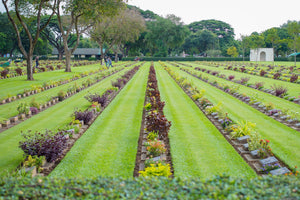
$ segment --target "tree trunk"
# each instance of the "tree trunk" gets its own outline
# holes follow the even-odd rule
[[[104,54],[102,45],[99,44],[101,55],[101,65],[104,65],[103,61],[105,56]]]
[[[59,53],[58,58],[60,60],[62,60],[63,56],[63,52],[61,51],[57,52]]]
[[[115,63],[119,62],[118,61],[118,54],[116,50],[115,55]]]
[[[33,77],[33,62],[32,64],[33,59],[33,55],[29,54],[28,55],[26,60],[27,62],[27,80],[34,80]]]
[[[66,66],[65,72],[71,72],[71,52],[69,51],[65,51]]]

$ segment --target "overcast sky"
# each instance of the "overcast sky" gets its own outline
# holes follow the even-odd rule
[[[300,0],[288,0],[284,1],[280,0],[207,0],[134,0],[128,0],[128,4],[136,6],[144,10],[150,10],[161,16],[165,16],[168,14],[173,14],[181,18],[184,23],[188,24],[192,22],[210,19],[220,20],[231,25],[235,32],[236,38],[240,38],[240,34],[249,35],[254,31],[261,32],[273,27],[278,27],[289,20],[293,20],[300,21]]]
[[[240,34],[249,35],[255,31],[260,32],[273,27],[278,27],[289,20],[293,20],[300,21],[300,0],[288,0],[284,1],[280,0],[205,0],[128,0],[128,4],[136,6],[144,10],[150,10],[159,15],[164,17],[168,14],[174,14],[182,19],[185,24],[188,24],[192,22],[210,19],[214,19],[223,21],[231,25],[235,32],[236,38],[240,38]],[[4,8],[2,2],[0,4],[0,11],[4,13]]]

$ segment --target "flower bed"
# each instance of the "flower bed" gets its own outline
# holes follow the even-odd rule
[[[138,152],[136,158],[136,163],[134,173],[134,177],[141,176],[161,176],[170,177],[174,172],[172,166],[172,162],[170,152],[170,147],[169,143],[168,134],[171,124],[171,122],[167,120],[163,113],[163,109],[165,102],[160,101],[160,93],[158,89],[156,77],[155,70],[152,63],[150,68],[145,99],[145,104],[143,112],[143,117],[140,135],[138,148]]]

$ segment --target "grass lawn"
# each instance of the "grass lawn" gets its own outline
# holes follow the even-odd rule
[[[149,66],[147,62],[147,66],[143,66],[127,84],[125,87],[111,103],[95,121],[85,133],[75,144],[71,150],[50,175],[50,176],[61,177],[94,177],[98,176],[111,177],[132,177],[135,165],[135,160],[136,156],[144,102]]]
[[[256,97],[259,101],[265,103],[263,104],[273,103],[276,109],[286,110],[287,109],[291,111],[297,112],[300,113],[300,105],[294,103],[284,99],[275,96],[258,90],[245,86],[226,80],[209,74],[195,70],[192,69],[197,75],[202,74],[205,78],[205,76],[209,78],[209,81],[215,80],[219,83],[223,84],[239,86],[239,88],[238,92],[243,94],[243,93],[251,97],[251,96]],[[183,68],[189,69],[191,69],[187,67]]]
[[[233,75],[235,76],[234,80],[239,80],[243,77],[248,77],[251,79],[247,82],[253,84],[254,84],[257,82],[264,82],[264,88],[272,89],[271,88],[271,86],[276,85],[280,85],[285,87],[288,88],[288,93],[289,95],[298,97],[300,94],[300,84],[297,84],[279,80],[275,80],[275,79],[258,76],[245,73],[238,72],[231,70],[224,70],[223,67],[218,67],[220,68],[214,67],[206,66],[203,64],[199,65],[201,64],[192,63],[192,62],[188,64],[190,64],[194,67],[198,67],[212,70],[213,71],[217,71],[221,73],[219,74],[225,74],[227,78],[229,75]]]
[[[100,72],[96,74],[90,75],[86,77],[82,78],[79,79],[66,84],[60,85],[60,86],[49,89],[37,94],[29,96],[25,98],[19,99],[7,104],[0,105],[0,118],[8,119],[11,117],[18,115],[18,113],[17,108],[20,103],[26,103],[29,105],[32,100],[33,99],[41,105],[46,103],[47,102],[51,99],[51,97],[57,96],[59,91],[63,90],[63,91],[67,92],[68,88],[72,87],[75,83],[79,86],[88,79],[94,80],[92,79],[100,74]],[[101,73],[102,74],[106,74],[107,71]],[[115,69],[119,69],[117,68],[112,68]]]
[[[164,111],[165,115],[172,123],[172,124],[169,134],[172,159],[174,169],[176,177],[197,176],[204,178],[209,178],[214,175],[226,173],[235,177],[245,176],[246,177],[253,177],[257,175],[252,169],[226,140],[217,129],[206,117],[195,104],[184,92],[168,74],[162,67],[156,67],[156,72],[162,99],[166,104]]]
[[[274,153],[287,164],[291,167],[294,167],[295,165],[300,166],[300,137],[299,132],[282,124],[278,122],[272,118],[265,115],[243,102],[220,90],[215,88],[209,84],[202,81],[182,71],[175,67],[172,67],[172,69],[178,72],[181,76],[185,77],[191,81],[200,89],[206,90],[205,96],[216,105],[220,102],[222,103],[222,109],[226,112],[228,112],[230,117],[235,121],[248,121],[256,123],[256,129],[259,134],[264,138],[270,140],[270,145],[272,148]]]
[[[43,85],[44,82],[53,81],[57,81],[61,79],[71,78],[76,74],[87,71],[95,70],[99,69],[100,65],[98,64],[94,64],[96,65],[90,65],[79,67],[72,67],[72,72],[64,72],[64,69],[39,73],[33,75],[34,79],[34,81],[27,81],[27,76],[25,75],[7,79],[0,79],[0,99],[2,99],[9,95],[13,96],[24,91],[24,89],[30,89],[32,85]]]
[[[25,131],[29,130],[36,131],[48,129],[53,130],[60,128],[68,124],[71,120],[71,116],[73,113],[75,108],[85,109],[91,104],[83,97],[90,93],[103,93],[107,88],[111,87],[111,81],[114,80],[131,68],[127,68],[121,72],[117,73],[92,86],[88,89],[76,94],[62,102],[57,104],[21,123],[1,133],[0,134],[0,174],[5,172],[14,170],[21,163],[22,159],[23,152],[18,146],[21,139],[21,131]]]

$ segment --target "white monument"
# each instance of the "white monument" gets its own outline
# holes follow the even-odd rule
[[[250,61],[274,61],[274,53],[273,48],[258,48],[256,49],[251,49],[250,52]]]

